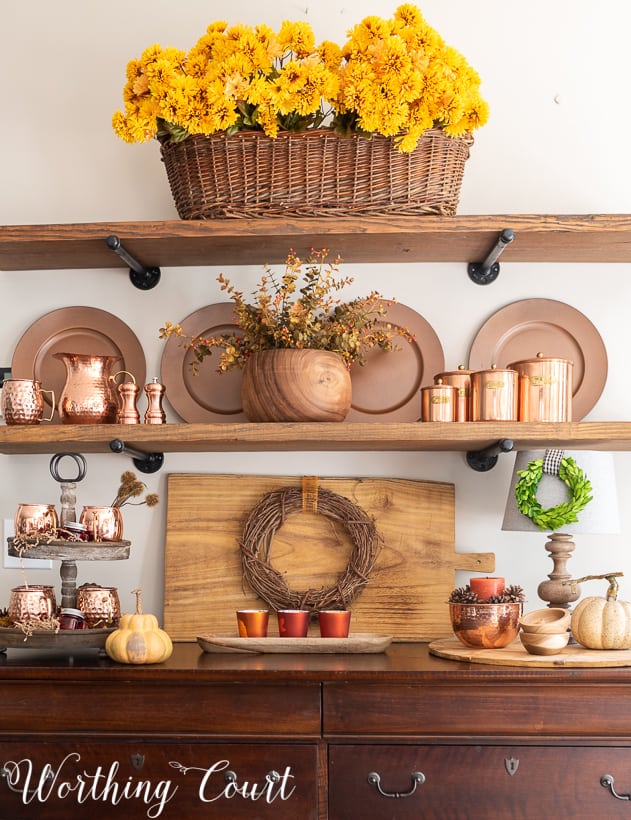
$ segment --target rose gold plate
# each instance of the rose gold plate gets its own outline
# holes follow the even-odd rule
[[[401,338],[397,352],[386,352],[376,349],[367,352],[367,365],[351,367],[353,398],[351,410],[345,421],[417,421],[420,417],[420,386],[433,383],[433,376],[444,368],[444,354],[438,337],[427,321],[411,308],[398,303],[390,306],[384,320],[399,328],[406,327],[416,338],[411,344]],[[216,371],[220,349],[200,364],[198,375],[194,375],[190,365],[194,358],[193,352],[185,350],[180,338],[172,337],[166,341],[161,364],[161,379],[166,388],[167,400],[182,419],[188,422],[236,422],[247,421],[241,402],[242,371],[236,370],[221,374]],[[207,336],[234,332],[233,303],[212,304],[192,313],[179,323],[186,335]]]
[[[91,355],[112,355],[122,357],[114,369],[127,370],[133,374],[138,384],[144,385],[146,376],[146,361],[140,342],[128,325],[111,313],[92,307],[76,306],[56,310],[46,314],[36,321],[24,332],[14,351],[11,368],[12,378],[38,379],[47,390],[53,390],[58,401],[66,380],[66,369],[63,363],[53,357],[56,352],[68,352]],[[44,400],[50,405],[51,399],[49,394],[44,394]],[[53,418],[58,422],[57,412]]]
[[[377,348],[367,351],[365,366],[355,365],[351,366],[352,390],[352,404],[346,422],[417,422],[421,415],[421,404],[420,387],[434,384],[434,375],[444,369],[444,353],[438,336],[425,318],[408,306],[395,302],[388,309],[383,321],[392,325],[394,330],[406,327],[415,338],[411,344],[403,338],[394,341],[400,349],[391,353]]]
[[[597,329],[586,316],[574,308],[560,301],[544,299],[528,299],[509,304],[491,316],[479,330],[471,346],[469,357],[469,368],[474,371],[487,369],[494,365],[501,368],[520,360],[534,358],[541,352],[544,356],[567,359],[573,362],[572,375],[573,392],[572,409],[572,421],[579,421],[591,411],[602,393],[607,379],[608,361],[605,345]]]
[[[220,348],[199,365],[199,372],[196,376],[190,367],[195,354],[185,350],[181,339],[171,336],[166,342],[161,361],[161,380],[166,389],[166,397],[171,406],[184,421],[206,423],[248,421],[242,409],[241,392],[242,371],[238,369],[221,374],[217,372]],[[187,335],[204,336],[215,336],[234,333],[236,328],[233,311],[233,302],[211,304],[193,312],[179,323]]]

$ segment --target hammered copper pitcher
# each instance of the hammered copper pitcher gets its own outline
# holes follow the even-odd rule
[[[67,424],[84,424],[115,423],[118,409],[117,402],[112,391],[112,384],[110,373],[112,366],[122,357],[66,353],[61,352],[52,354],[66,365],[66,381],[61,393],[58,409],[61,422]]]

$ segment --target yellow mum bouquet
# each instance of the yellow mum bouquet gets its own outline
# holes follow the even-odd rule
[[[370,16],[352,28],[343,47],[327,40],[317,45],[312,27],[306,22],[283,22],[278,32],[265,25],[251,26],[215,21],[189,52],[153,45],[128,64],[124,95],[125,110],[113,114],[114,133],[127,142],[180,141],[194,134],[206,135],[254,130],[275,138],[280,131],[300,131],[327,126],[341,134],[396,136],[399,149],[410,153],[425,130],[437,127],[457,138],[486,123],[489,108],[480,95],[480,78],[456,50],[446,45],[440,35],[427,24],[417,7],[407,4],[400,6],[390,20]]]

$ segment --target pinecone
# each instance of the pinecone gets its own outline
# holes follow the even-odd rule
[[[449,603],[480,603],[481,601],[477,593],[471,590],[469,585],[465,585],[467,586],[454,589],[451,593],[448,599]]]
[[[490,596],[487,602],[488,603],[493,603],[495,604],[500,603],[504,603],[505,601],[504,594],[502,593],[503,594]]]
[[[504,591],[502,598],[503,601],[508,603],[517,602],[525,602],[525,595],[524,591],[522,587],[518,585],[509,585]]]

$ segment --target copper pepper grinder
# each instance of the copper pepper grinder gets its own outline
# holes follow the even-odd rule
[[[165,392],[165,388],[155,376],[150,383],[146,384],[144,388],[148,401],[148,406],[145,415],[145,424],[164,424],[166,420],[166,414],[162,407],[162,402]]]

